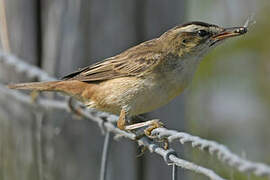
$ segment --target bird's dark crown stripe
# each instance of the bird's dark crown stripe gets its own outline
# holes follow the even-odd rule
[[[189,22],[181,25],[178,27],[183,27],[191,25],[197,25],[207,27],[219,27],[217,25],[209,24],[204,22],[196,21],[191,21],[193,22]]]

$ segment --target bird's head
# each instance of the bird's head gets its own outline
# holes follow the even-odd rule
[[[163,48],[168,52],[175,54],[175,53],[179,56],[184,56],[189,55],[200,56],[204,54],[213,47],[223,42],[230,37],[234,37],[245,34],[247,31],[247,27],[239,27],[223,28],[216,25],[206,23],[202,22],[191,22],[173,28],[164,33],[159,39],[163,41]]]

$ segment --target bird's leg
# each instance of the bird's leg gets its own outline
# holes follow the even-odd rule
[[[126,115],[127,113],[123,108],[120,113],[119,118],[117,122],[117,127],[122,130],[126,130],[129,131],[137,129],[141,127],[147,126],[147,124],[145,125],[142,124],[146,122],[140,123],[136,123],[132,125],[126,125],[128,124],[127,121]]]
[[[158,125],[156,124],[163,124],[157,119],[153,119],[155,120],[150,120],[145,122],[137,123],[130,125],[128,125],[124,128],[127,130],[131,130],[129,131],[133,130],[148,126],[149,127],[145,129],[145,133],[146,131],[151,131],[146,133],[147,136],[150,132],[151,135],[151,132],[153,129],[156,129],[152,127],[154,127],[154,125],[157,129],[158,127],[157,127]],[[149,128],[153,128],[152,130],[150,130]],[[160,127],[162,126],[158,126]],[[146,130],[148,129],[149,129],[149,130]]]
[[[126,130],[126,113],[124,109],[122,109],[120,113],[119,118],[117,122],[117,127],[122,130]]]

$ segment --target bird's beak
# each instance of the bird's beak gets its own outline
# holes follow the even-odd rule
[[[245,27],[233,27],[231,28],[227,28],[223,29],[220,33],[216,34],[211,37],[211,42],[210,47],[219,42],[228,38],[242,35],[246,33],[247,33],[248,29]]]
[[[228,38],[242,35],[246,33],[247,33],[247,28],[245,27],[233,27],[231,28],[225,28],[224,31],[221,32],[213,36],[212,37],[213,40],[216,41],[220,41]]]

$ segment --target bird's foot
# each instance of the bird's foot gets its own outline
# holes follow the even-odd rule
[[[117,127],[122,130],[126,130],[126,113],[124,109],[122,109],[120,114],[119,117],[119,118],[117,122]]]
[[[157,119],[153,119],[155,120],[150,120],[145,122],[133,124],[131,125],[125,126],[125,130],[131,131],[137,129],[144,127],[148,127],[145,129],[144,130],[144,134],[141,134],[137,135],[136,139],[139,139],[143,137],[144,135],[151,139],[156,140],[159,142],[163,143],[163,147],[164,149],[168,149],[169,148],[169,144],[167,138],[163,138],[161,139],[156,136],[152,135],[152,132],[154,129],[164,127],[164,124]]]
[[[165,150],[169,149],[169,143],[167,138],[163,138],[161,139],[154,135],[152,135],[152,131],[155,129],[164,127],[164,125],[160,120],[156,119],[150,124],[151,125],[144,130],[144,134],[151,139],[156,140],[159,142],[163,143],[163,147]]]

